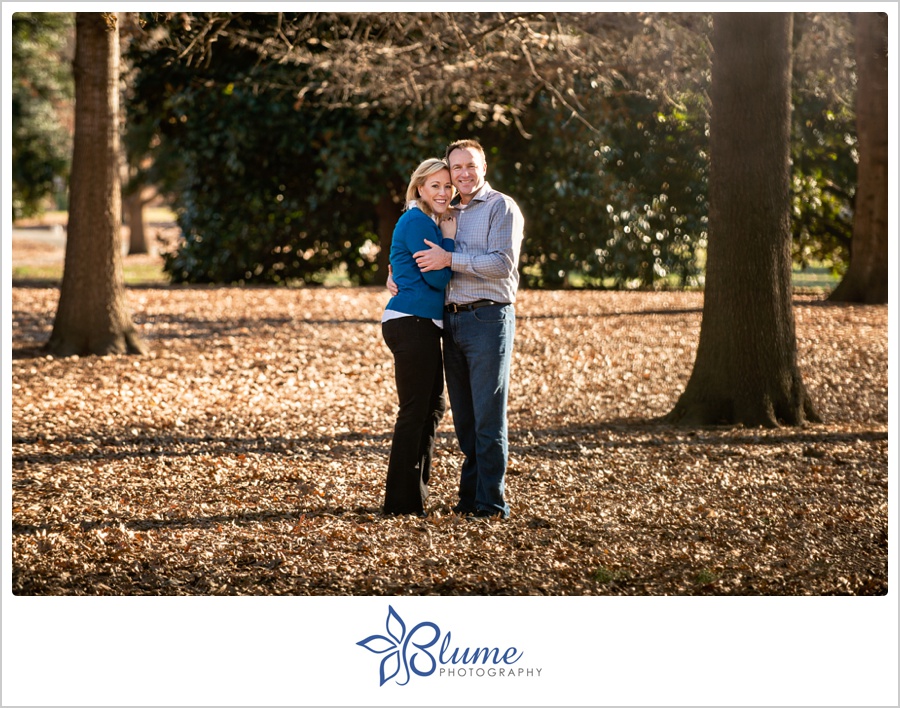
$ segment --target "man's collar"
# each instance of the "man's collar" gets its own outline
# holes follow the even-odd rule
[[[484,201],[486,198],[489,192],[493,191],[489,184],[486,180],[481,188],[475,194],[469,202],[470,205],[472,201]],[[451,202],[451,206],[458,206],[461,202],[461,195],[457,194]]]

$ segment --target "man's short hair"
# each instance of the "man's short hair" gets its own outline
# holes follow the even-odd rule
[[[484,160],[486,161],[486,157],[485,152],[481,144],[476,139],[462,139],[453,142],[447,146],[444,157],[445,161],[449,162],[449,157],[452,151],[456,149],[462,149],[469,148],[474,149],[480,152]]]

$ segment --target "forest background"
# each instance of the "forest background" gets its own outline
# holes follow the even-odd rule
[[[321,12],[293,22],[275,13],[148,14],[125,25],[122,115],[125,223],[130,227],[132,254],[147,250],[141,205],[153,197],[173,209],[182,238],[166,249],[165,274],[172,282],[269,283],[384,283],[390,234],[400,212],[406,177],[418,162],[460,135],[476,135],[488,148],[491,179],[519,200],[530,227],[521,262],[524,287],[702,288],[707,232],[710,16],[702,14],[604,13],[500,16],[452,15],[453,25],[429,16],[401,15],[402,21],[363,15],[346,25]],[[856,82],[851,13],[798,13],[793,27],[792,254],[796,268],[828,285],[846,272],[849,259],[858,154],[855,124]],[[71,57],[74,41],[73,17],[63,13],[17,13],[13,20],[20,77],[14,84],[13,215],[22,220],[48,207],[65,208],[73,129]],[[469,56],[448,53],[447,66],[416,66],[422,56],[439,55],[452,32],[474,37]],[[288,31],[296,53],[288,62],[270,37]],[[360,59],[366,42],[381,48],[375,58]],[[567,33],[566,23],[592,39],[588,44]]]

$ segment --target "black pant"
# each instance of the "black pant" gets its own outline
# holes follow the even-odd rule
[[[443,367],[441,345],[442,331],[431,319],[409,316],[383,322],[382,328],[383,338],[394,356],[396,385],[399,399],[399,408],[394,430],[386,482],[384,514],[422,514],[428,491],[436,430],[446,410],[446,404],[443,393]]]

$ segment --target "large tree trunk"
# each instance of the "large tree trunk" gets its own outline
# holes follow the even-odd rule
[[[850,264],[844,277],[829,299],[838,302],[887,303],[889,282],[888,239],[888,23],[886,14],[865,12],[856,14],[856,57],[858,81],[856,106],[859,155],[858,173]]]
[[[146,346],[136,331],[126,307],[121,248],[121,204],[118,144],[119,48],[117,20],[115,13],[76,13],[76,51],[74,65],[76,103],[74,144],[70,185],[68,235],[59,304],[47,349],[58,356],[146,352]]]
[[[791,49],[792,14],[778,13],[720,13],[714,17],[711,95],[709,246],[703,317],[696,361],[686,389],[666,420],[683,425],[732,424],[774,427],[781,423],[795,425],[819,419],[808,397],[798,368],[794,317],[792,309],[789,168]]]

